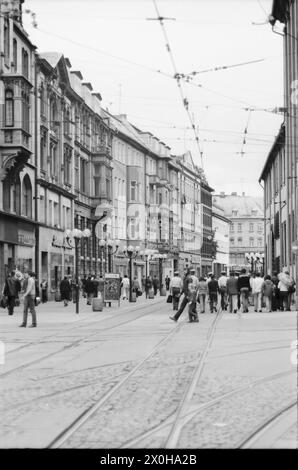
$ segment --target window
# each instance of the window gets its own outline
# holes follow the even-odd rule
[[[53,225],[53,201],[51,200],[49,200],[48,209],[48,225]]]
[[[45,95],[45,91],[43,83],[41,83],[39,91],[40,91],[40,115],[42,116],[46,116],[46,106]]]
[[[70,112],[67,108],[64,114],[64,134],[67,134],[65,135],[70,136],[71,132],[70,131]]]
[[[130,232],[130,237],[128,238],[132,239],[135,239],[136,237],[136,219],[134,218],[130,218],[130,222],[129,223],[130,229],[129,234]]]
[[[237,217],[238,213],[238,211],[236,210],[232,210],[232,217]]]
[[[230,231],[233,232],[234,232],[234,225],[232,222],[230,225]]]
[[[254,232],[254,225],[255,224],[251,223],[249,225],[249,232]]]
[[[258,233],[262,232],[263,228],[262,224],[258,224],[258,230],[257,228]]]
[[[241,247],[242,245],[242,238],[238,238],[237,243],[238,241],[238,246]]]
[[[83,159],[81,159],[80,162],[80,190],[81,192],[85,192],[86,190],[86,161]]]
[[[258,238],[257,242],[257,246],[260,247],[262,247],[263,244],[263,240],[260,238]]]
[[[71,164],[72,150],[69,146],[65,145],[64,148],[64,182],[67,184],[71,184]]]
[[[135,181],[131,181],[130,186],[130,200],[133,201],[137,201],[137,182]]]
[[[252,247],[254,246],[254,238],[249,238],[249,246]]]
[[[21,190],[20,177],[18,176],[13,187],[13,210],[16,214],[20,214],[21,210]]]
[[[13,92],[10,88],[5,91],[5,126],[10,127],[14,126],[14,99]]]
[[[45,199],[44,195],[40,195],[39,202],[39,211],[38,218],[39,222],[44,223],[45,223],[46,208],[45,203]]]
[[[23,182],[22,191],[22,200],[23,204],[22,209],[22,214],[27,217],[32,217],[32,188],[30,179],[28,175],[27,174],[24,178]]]
[[[41,129],[40,148],[40,164],[41,170],[46,171],[47,169],[47,136],[46,131],[42,130]]]
[[[56,202],[54,202],[54,226],[60,228],[60,223],[59,225],[60,220],[59,213],[59,204]]]
[[[16,72],[17,74],[17,67],[18,63],[17,58],[17,40],[15,39],[13,39],[13,62],[14,66],[13,66],[15,74]]]
[[[57,120],[57,106],[55,98],[51,98],[50,101],[50,125],[52,129],[54,128],[56,124],[55,123]]]
[[[9,45],[10,41],[9,40],[9,20],[6,18],[5,17],[4,24],[4,59],[6,64],[8,64],[9,60],[9,55],[10,50]]]
[[[29,93],[26,93],[24,90],[22,93],[22,127],[28,134],[30,131],[30,113],[29,108],[30,110],[29,101]]]
[[[22,74],[27,78],[28,78],[29,68],[28,54],[26,50],[25,52],[25,49],[22,49]]]
[[[56,176],[57,174],[57,163],[58,165],[57,158],[57,147],[55,143],[51,141],[50,146],[50,171],[51,177]]]
[[[238,232],[242,232],[242,223],[238,223]]]

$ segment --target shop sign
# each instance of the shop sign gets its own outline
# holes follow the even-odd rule
[[[24,230],[19,229],[18,232],[18,243],[22,245],[35,246],[35,237],[33,233],[32,232],[28,232]]]

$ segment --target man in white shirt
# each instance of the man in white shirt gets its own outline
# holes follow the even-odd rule
[[[36,289],[35,278],[35,273],[30,272],[24,274],[25,281],[26,289],[24,295],[24,304],[23,317],[23,321],[20,327],[27,327],[28,308],[32,316],[32,323],[31,327],[36,327],[37,325],[35,306]]]
[[[227,276],[225,271],[223,271],[222,270],[221,275],[218,279],[219,290],[221,297],[221,307],[223,311],[227,310]]]
[[[183,282],[180,276],[178,271],[174,271],[174,277],[171,279],[169,289],[170,289],[170,293],[172,296],[173,310],[178,310],[179,299],[183,288]]]
[[[128,275],[124,275],[124,278],[122,280],[122,286],[123,296],[123,300],[129,300],[129,295],[130,281],[127,276]]]
[[[254,301],[254,311],[257,312],[262,312],[262,288],[264,280],[261,276],[259,272],[255,273],[255,278],[251,277],[250,282],[251,288]]]

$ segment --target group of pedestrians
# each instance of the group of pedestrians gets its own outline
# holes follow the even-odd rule
[[[182,281],[178,271],[174,272],[174,276],[170,281],[169,288],[173,306],[173,310],[177,311],[174,315],[169,317],[176,322],[188,304],[188,308],[189,322],[198,321],[197,306],[200,308],[200,313],[205,313],[207,300],[209,303],[210,313],[216,312],[220,303],[221,310],[236,314],[248,312],[250,303],[253,304],[255,312],[262,312],[265,305],[267,312],[281,310],[279,311],[291,310],[291,305],[292,295],[295,291],[295,282],[286,267],[279,274],[275,272],[272,277],[269,275],[262,277],[260,272],[249,274],[244,267],[240,272],[230,272],[229,277],[223,270],[217,280],[214,274],[209,273],[207,277],[196,277],[194,269],[188,269]],[[181,301],[179,306],[180,297],[183,296]]]
[[[20,305],[20,294],[23,294],[23,320],[20,327],[26,327],[28,318],[28,310],[30,310],[32,321],[31,327],[37,327],[37,321],[35,308],[38,303],[39,293],[39,286],[34,272],[30,271],[23,274],[19,271],[12,271],[7,275],[2,293],[2,300],[4,297],[6,306],[8,310],[8,315],[13,315],[15,307]]]

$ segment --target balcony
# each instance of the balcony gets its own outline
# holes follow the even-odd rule
[[[159,176],[155,174],[156,175],[149,175],[149,184],[152,185],[156,185],[158,184],[160,180]]]
[[[92,160],[94,163],[103,164],[110,166],[111,164],[112,156],[111,149],[109,146],[105,145],[98,145],[92,149]]]

